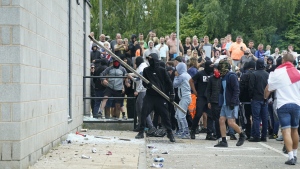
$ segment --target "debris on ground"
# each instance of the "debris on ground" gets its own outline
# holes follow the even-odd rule
[[[105,154],[108,155],[112,155],[112,153],[113,152],[109,151]]]
[[[119,138],[119,140],[128,141],[132,141],[129,139]]]
[[[96,147],[95,149],[94,147],[92,150],[92,153],[96,153],[97,151]]]
[[[169,152],[167,151],[163,152],[161,153],[163,154],[169,154]]]
[[[150,166],[153,168],[163,168],[163,164],[159,163],[160,164],[154,164],[154,163]]]
[[[82,134],[77,131],[76,130],[76,135],[80,135],[84,137],[86,137],[86,135],[84,134]]]
[[[163,158],[159,157],[161,158],[154,158],[154,162],[164,162],[164,158]]]
[[[81,158],[84,159],[90,159],[91,157],[90,156],[82,155]]]
[[[79,131],[83,132],[87,132],[89,130],[87,129],[82,129]]]

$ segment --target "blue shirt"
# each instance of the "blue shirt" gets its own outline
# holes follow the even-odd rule
[[[222,80],[222,86],[224,91],[223,94],[224,100],[223,105],[226,106],[226,100],[225,96],[226,92],[226,80]]]

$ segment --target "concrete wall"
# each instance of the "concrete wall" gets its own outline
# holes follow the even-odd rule
[[[83,71],[83,5],[86,0],[80,0],[80,5],[77,5],[76,1],[72,0],[72,97],[71,120],[68,120],[69,110],[69,82],[68,27],[68,0],[0,0],[0,115],[0,168],[26,168],[31,164],[35,163],[40,156],[46,153],[51,147],[56,146],[67,133],[78,128],[82,124],[83,106],[83,85],[82,81]],[[89,34],[90,26],[90,7],[86,4],[86,27]],[[85,50],[88,59],[89,57],[89,51]],[[87,46],[89,46],[89,40],[86,38]]]

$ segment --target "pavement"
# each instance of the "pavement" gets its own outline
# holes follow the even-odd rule
[[[228,140],[229,148],[218,148],[212,147],[218,142],[205,140],[205,134],[196,135],[196,140],[184,139],[176,139],[176,143],[170,143],[166,137],[160,138],[148,138],[137,140],[133,137],[138,133],[128,131],[90,130],[82,134],[87,134],[87,138],[73,133],[70,133],[67,140],[71,140],[71,144],[64,142],[59,146],[54,148],[47,154],[41,157],[38,162],[29,168],[32,169],[65,169],[69,168],[76,169],[81,169],[85,168],[94,169],[132,169],[136,168],[141,169],[152,168],[151,165],[159,163],[152,160],[157,157],[163,157],[165,162],[161,162],[163,168],[172,169],[204,169],[208,168],[233,169],[256,169],[269,168],[273,169],[294,168],[300,168],[300,164],[293,166],[288,166],[283,163],[287,160],[287,155],[282,153],[283,142],[272,140],[265,142],[251,143],[246,140],[244,145],[240,147],[235,147],[236,141]],[[83,160],[82,155],[84,155],[91,158]],[[95,153],[91,152],[94,147],[98,151]],[[105,155],[110,151],[112,155]],[[161,154],[167,152],[169,154]]]

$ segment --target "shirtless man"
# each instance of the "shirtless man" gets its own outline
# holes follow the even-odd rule
[[[167,60],[169,60],[169,61],[177,56],[177,43],[176,34],[174,31],[171,35],[170,39],[167,42],[167,44],[169,48],[169,58],[168,56]],[[180,51],[184,51],[183,47],[180,40],[179,39],[179,43]],[[175,53],[175,57],[174,55]]]

